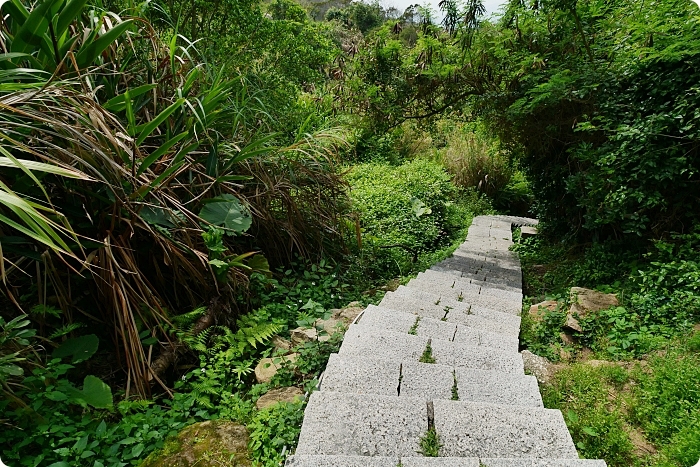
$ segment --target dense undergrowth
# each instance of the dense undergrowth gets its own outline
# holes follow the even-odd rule
[[[590,458],[604,458],[610,466],[638,465],[691,466],[700,458],[698,418],[700,399],[697,382],[700,375],[700,294],[696,277],[700,263],[697,234],[674,235],[669,241],[655,241],[646,248],[630,249],[614,242],[576,247],[541,237],[522,239],[513,248],[520,253],[524,269],[526,288],[530,303],[552,298],[560,303],[556,310],[545,312],[541,320],[535,320],[525,312],[521,337],[523,346],[562,365],[549,384],[543,386],[543,398],[547,407],[561,409],[581,455]],[[573,286],[586,287],[617,294],[621,304],[588,315],[580,321],[583,332],[563,329],[569,304],[568,288]],[[561,340],[563,330],[573,337],[573,342]]]
[[[692,333],[700,308],[697,214],[698,13],[687,0],[506,1],[500,17],[484,21],[481,1],[441,1],[445,21],[437,25],[429,8],[413,6],[404,11],[361,3],[310,5],[289,0],[225,0],[218,2],[99,0],[9,0],[0,4],[0,277],[3,286],[0,301],[0,451],[9,465],[92,466],[135,465],[165,446],[182,427],[208,419],[235,420],[250,429],[252,459],[258,466],[278,465],[283,448],[295,444],[303,403],[256,410],[255,401],[272,387],[293,385],[310,389],[341,337],[300,345],[296,364],[274,360],[282,369],[270,384],[254,384],[253,367],[263,357],[277,358],[271,340],[353,301],[374,302],[387,287],[445,257],[463,239],[472,216],[495,212],[542,216],[558,244],[538,237],[519,243],[530,298],[558,298],[562,306],[538,324],[524,319],[524,344],[555,361],[589,348],[597,357],[626,364],[594,370],[578,365],[547,390],[547,403],[563,407],[583,454],[609,458],[611,466],[632,462],[690,465],[698,437],[691,408],[697,398],[690,386],[698,341]],[[584,319],[574,347],[560,341],[568,288],[574,284],[619,293],[621,305]],[[637,429],[659,452],[644,459],[631,451],[628,426]],[[630,405],[601,399],[600,394],[620,389]]]

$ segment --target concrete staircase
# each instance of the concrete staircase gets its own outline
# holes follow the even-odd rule
[[[285,461],[288,467],[606,467],[605,461],[580,459],[560,411],[544,408],[535,377],[524,375],[522,356],[517,352],[522,300],[520,260],[507,248],[512,244],[511,226],[537,223],[532,219],[502,216],[481,216],[474,219],[466,241],[453,255],[386,296],[378,306],[369,306],[348,330],[339,353],[331,355],[319,389],[309,399],[296,453]],[[421,457],[420,440],[430,428],[434,428],[440,439],[439,457]]]

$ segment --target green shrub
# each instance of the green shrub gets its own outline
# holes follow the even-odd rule
[[[554,408],[562,410],[565,420],[580,454],[583,458],[604,458],[610,466],[631,466],[633,447],[628,434],[625,429],[625,416],[619,401],[609,401],[607,397],[609,392],[606,380],[610,378],[610,372],[601,368],[594,368],[584,364],[580,364],[565,369],[558,373],[550,384],[542,387],[544,405],[548,408]],[[623,376],[617,373],[613,378],[619,381]]]
[[[357,252],[363,273],[375,277],[393,277],[410,272],[421,254],[437,250],[448,245],[455,234],[468,225],[467,212],[486,211],[488,205],[475,194],[462,193],[450,182],[450,177],[438,163],[417,159],[399,166],[380,163],[361,164],[352,168],[347,176],[351,187],[351,195],[355,209],[359,212],[362,231],[362,248]]]

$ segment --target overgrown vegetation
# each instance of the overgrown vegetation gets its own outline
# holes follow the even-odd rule
[[[298,326],[315,327],[318,319],[354,300],[370,302],[387,281],[413,274],[447,255],[464,236],[472,216],[497,211],[542,217],[544,231],[563,243],[535,237],[519,244],[529,296],[558,298],[561,306],[537,323],[524,320],[523,343],[553,360],[588,349],[604,359],[649,361],[647,368],[624,367],[637,411],[586,396],[584,388],[559,386],[587,403],[548,397],[552,404],[574,404],[567,419],[586,453],[605,452],[611,466],[640,459],[625,442],[628,425],[638,427],[660,451],[653,460],[688,466],[698,438],[692,415],[663,408],[663,398],[690,405],[694,396],[682,393],[697,344],[690,330],[700,319],[697,213],[698,139],[698,10],[685,0],[514,0],[505,3],[501,16],[484,21],[481,1],[441,1],[443,22],[429,8],[413,6],[404,11],[359,2],[306,5],[292,1],[134,2],[118,0],[10,0],[0,5],[0,278],[3,284],[0,314],[1,451],[13,465],[137,465],[183,427],[198,421],[223,418],[249,426],[252,458],[260,466],[278,465],[283,447],[294,445],[301,415],[300,403],[257,410],[255,400],[274,386],[295,385],[309,390],[341,336],[298,345],[299,360],[285,363],[270,341]],[[621,304],[583,318],[574,348],[563,349],[560,333],[572,284],[618,292]],[[253,368],[262,357],[273,357],[281,369],[270,384],[254,384]],[[602,368],[591,386],[604,391],[613,379]],[[656,411],[685,424],[670,426],[653,417]],[[607,426],[614,434],[605,447],[597,433]]]

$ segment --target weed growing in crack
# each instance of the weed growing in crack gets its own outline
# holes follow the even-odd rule
[[[457,401],[459,400],[458,389],[456,375],[456,371],[453,370],[453,385],[451,390],[452,392],[452,398],[450,399]]]
[[[442,446],[440,443],[439,436],[437,432],[434,427],[427,430],[425,435],[421,438],[420,442],[421,454],[426,457],[439,457],[439,451]]]
[[[417,316],[414,323],[410,329],[408,333],[412,335],[417,335],[417,330],[421,317],[419,316]]]
[[[432,348],[430,342],[428,342],[424,351],[419,360],[419,362],[424,363],[429,363],[433,364],[437,362],[436,361],[435,359],[432,355]]]

